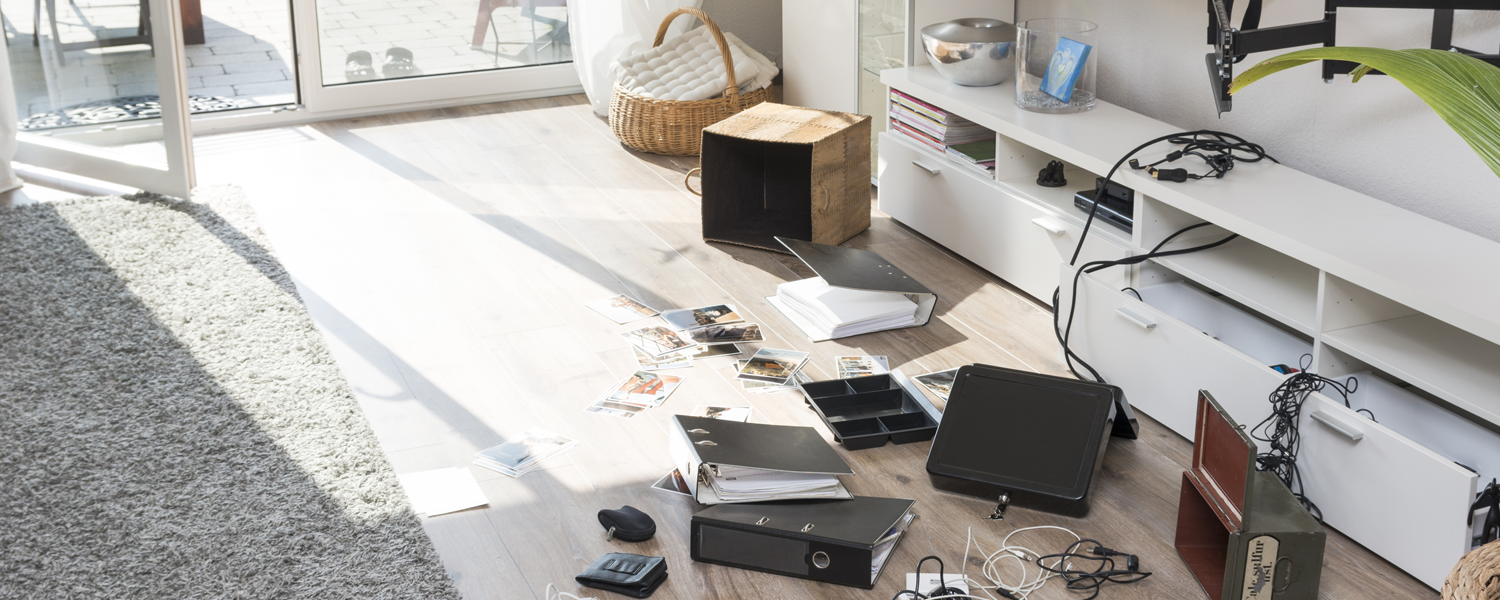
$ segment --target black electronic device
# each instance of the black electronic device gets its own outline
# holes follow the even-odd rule
[[[1074,199],[1075,206],[1084,212],[1095,211],[1095,218],[1128,232],[1133,230],[1134,190],[1114,182],[1110,182],[1106,186],[1103,178],[1097,178],[1095,189],[1083,190],[1076,193]],[[1096,210],[1093,203],[1098,197],[1098,205]],[[1102,195],[1098,193],[1101,187],[1105,190]]]
[[[797,501],[750,504],[721,504],[695,514],[691,519],[691,558],[696,561],[867,589],[871,589],[911,520],[910,511],[915,502],[908,499],[855,497],[843,502],[815,501]]]
[[[1230,23],[1234,0],[1207,0],[1208,14],[1208,43],[1215,46],[1215,51],[1207,54],[1205,59],[1217,111],[1221,114],[1231,110],[1232,104],[1229,89],[1234,78],[1233,64],[1242,61],[1247,54],[1318,44],[1325,46],[1335,46],[1338,8],[1431,9],[1434,14],[1430,48],[1467,54],[1500,67],[1500,55],[1483,53],[1453,46],[1454,10],[1497,11],[1500,7],[1494,0],[1323,0],[1324,7],[1322,20],[1272,27],[1260,28],[1262,0],[1248,0],[1239,28]],[[1357,64],[1347,61],[1322,61],[1322,78],[1327,82],[1335,74],[1350,73]]]
[[[1122,390],[1114,386],[984,365],[968,365],[958,371],[926,465],[933,486],[942,490],[996,499],[1001,502],[992,518],[1002,518],[1006,508],[1011,504],[1072,516],[1084,516],[1089,510],[1088,492],[1101,467],[1110,434],[1134,439],[1138,432]]]

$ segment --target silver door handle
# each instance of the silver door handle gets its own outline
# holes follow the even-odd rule
[[[1330,415],[1321,411],[1315,411],[1310,414],[1312,419],[1321,423],[1352,442],[1359,442],[1364,437],[1364,433],[1349,427]]]
[[[1138,314],[1128,308],[1122,307],[1118,307],[1115,312],[1144,329],[1149,330],[1154,329],[1157,325],[1153,320]]]
[[[1037,218],[1030,221],[1034,224],[1052,234],[1059,235],[1066,233],[1066,230],[1064,226],[1056,223],[1045,218]]]
[[[932,167],[922,163],[922,162],[913,159],[912,164],[920,168],[925,171],[929,174],[934,175],[941,173],[941,169],[937,167]]]

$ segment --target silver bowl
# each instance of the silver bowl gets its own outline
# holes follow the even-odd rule
[[[926,26],[921,31],[924,50],[937,71],[951,82],[959,85],[980,87],[999,84],[1013,75],[1015,70],[1014,49],[1017,38],[1017,29],[1014,25],[1000,20],[981,18],[966,18]]]

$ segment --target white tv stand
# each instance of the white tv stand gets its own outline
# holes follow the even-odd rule
[[[1326,522],[1436,589],[1472,540],[1466,512],[1479,488],[1500,473],[1500,309],[1499,244],[1269,161],[1239,164],[1224,180],[1161,183],[1123,167],[1114,180],[1137,191],[1133,231],[1128,233],[1096,219],[1079,262],[1142,254],[1185,225],[1206,221],[1216,224],[1183,234],[1167,248],[1189,247],[1237,233],[1242,237],[1219,248],[1083,276],[1070,346],[1147,414],[1191,439],[1197,389],[1211,390],[1235,420],[1251,429],[1270,414],[1269,394],[1285,378],[1270,365],[1297,365],[1303,353],[1312,355],[1313,371],[1329,377],[1359,374],[1360,386],[1350,402],[1314,394],[1303,408],[1299,463],[1308,496],[1321,508]],[[1091,112],[1069,115],[1035,114],[1015,108],[1013,83],[979,89],[950,84],[928,65],[882,71],[881,83],[997,131],[997,166],[994,180],[890,131],[882,133],[878,164],[881,210],[1046,302],[1061,282],[1063,299],[1072,295],[1073,269],[1066,265],[1087,214],[1072,205],[1073,192],[1090,188],[1127,150],[1177,128],[1102,101]],[[1051,159],[1065,162],[1068,184],[1058,189],[1036,185],[1037,172]],[[1155,161],[1171,149],[1165,142],[1139,155],[1142,163]],[[1355,411],[1373,410],[1379,424]]]

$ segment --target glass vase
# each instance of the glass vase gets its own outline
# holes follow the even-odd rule
[[[1016,105],[1025,110],[1044,113],[1073,113],[1091,110],[1095,105],[1095,78],[1098,59],[1097,25],[1091,22],[1073,19],[1048,18],[1027,20],[1018,25]]]

